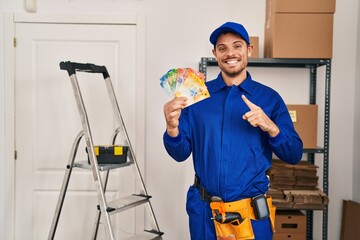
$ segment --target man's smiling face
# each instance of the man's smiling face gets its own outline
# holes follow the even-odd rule
[[[248,63],[248,56],[251,56],[251,49],[252,51],[251,45],[248,45],[245,40],[238,35],[230,32],[228,33],[222,34],[218,37],[216,45],[214,49],[213,48],[213,53],[218,62],[218,64],[221,70],[226,77],[234,78],[240,76],[246,76],[246,67]]]

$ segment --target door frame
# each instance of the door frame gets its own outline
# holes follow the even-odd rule
[[[125,24],[136,25],[136,87],[137,91],[136,100],[136,113],[135,125],[136,129],[135,133],[136,143],[136,157],[138,160],[139,167],[144,177],[145,169],[145,71],[145,18],[141,15],[122,15],[76,14],[53,14],[9,13],[3,13],[4,47],[4,55],[3,59],[4,65],[4,75],[0,77],[0,82],[4,83],[3,93],[4,99],[4,104],[3,108],[4,116],[4,132],[2,137],[4,138],[4,152],[0,156],[0,162],[4,164],[3,173],[4,171],[4,186],[0,186],[0,191],[3,187],[4,199],[4,206],[0,206],[0,212],[3,208],[4,214],[0,222],[4,222],[3,229],[4,239],[15,239],[15,154],[16,150],[15,127],[15,56],[14,38],[16,35],[15,27],[17,23],[42,23],[95,24]]]

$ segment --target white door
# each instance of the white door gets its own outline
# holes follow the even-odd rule
[[[137,90],[137,71],[143,71],[137,68],[137,34],[136,24],[87,24],[83,22],[79,24],[70,23],[68,18],[65,23],[27,22],[16,22],[15,27],[16,37],[15,60],[15,88],[16,148],[17,154],[15,178],[15,240],[47,239],[70,152],[75,137],[82,128],[80,119],[69,77],[66,71],[60,70],[59,65],[60,61],[71,61],[106,65],[112,80],[132,144],[136,149],[135,134]],[[91,172],[81,169],[74,169],[58,226],[55,239],[90,239],[96,218],[97,196]],[[78,73],[78,78],[89,117],[93,137],[95,145],[110,144],[114,126],[110,104],[102,75],[98,74]],[[127,195],[134,190],[134,182],[126,170],[120,169],[110,173],[107,196],[109,200]],[[115,226],[115,235],[125,235],[134,229],[135,212],[130,211],[113,219]],[[78,150],[77,160],[86,160],[85,143],[84,138]],[[105,239],[105,232],[100,227],[100,235],[97,239]]]

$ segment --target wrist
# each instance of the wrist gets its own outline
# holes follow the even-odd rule
[[[279,128],[276,126],[274,128],[269,130],[268,133],[270,136],[271,137],[276,137],[280,132]]]
[[[166,130],[168,135],[172,137],[174,137],[178,136],[179,132],[178,127],[173,127],[167,126]]]

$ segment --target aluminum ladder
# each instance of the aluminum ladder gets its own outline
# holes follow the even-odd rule
[[[65,62],[60,62],[60,69],[68,71],[81,119],[82,129],[75,138],[71,151],[69,161],[66,169],[55,212],[48,239],[52,240],[54,239],[65,197],[73,168],[75,167],[87,169],[92,171],[95,187],[97,192],[98,200],[96,223],[92,235],[92,239],[97,239],[100,221],[104,224],[107,240],[115,240],[114,231],[111,220],[110,215],[118,213],[137,206],[145,204],[149,214],[151,216],[146,223],[151,228],[140,233],[135,233],[124,240],[162,240],[163,233],[160,231],[150,200],[151,196],[147,193],[143,179],[138,165],[135,156],[120,110],[109,74],[105,66],[101,66],[89,63],[79,63],[67,61]],[[75,161],[77,152],[81,139],[85,136],[86,145],[87,149],[94,149],[94,144],[84,103],[76,75],[76,71],[102,74],[104,79],[114,113],[116,115],[118,127],[114,131],[112,138],[112,144],[115,144],[115,140],[119,133],[123,133],[128,148],[127,161],[122,164],[98,164],[97,157],[94,151],[88,151],[88,155],[90,164],[86,161]],[[114,201],[108,202],[105,195],[110,170],[123,167],[129,167],[132,166],[135,168],[135,174],[138,178],[140,187],[140,193],[128,196]],[[105,173],[104,181],[102,181],[101,174],[103,170]]]

